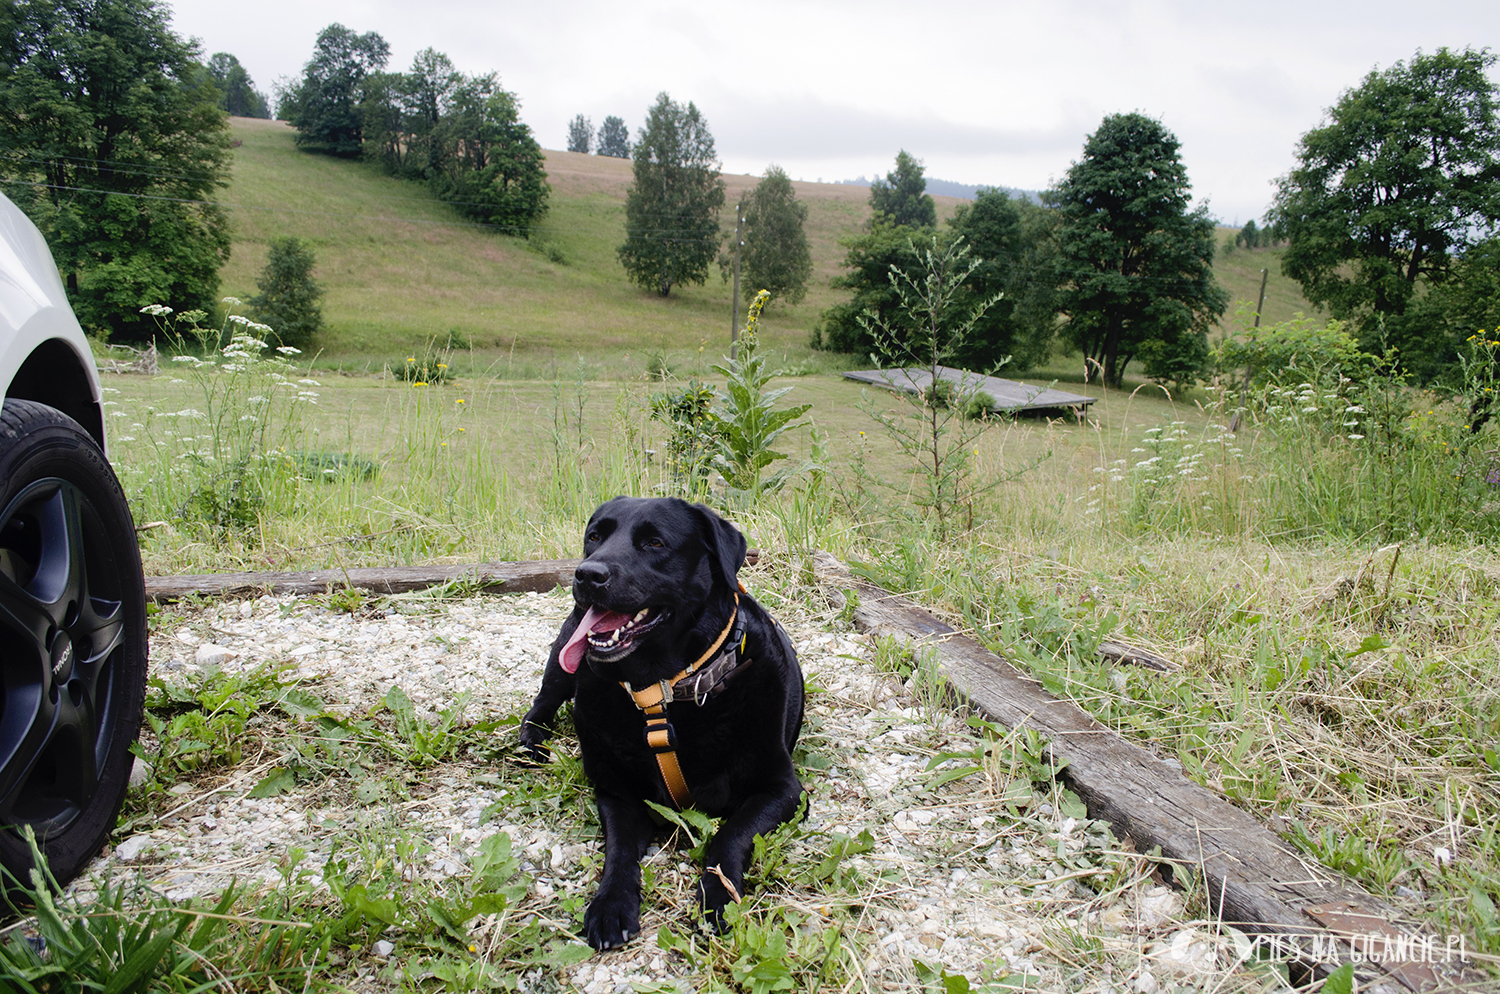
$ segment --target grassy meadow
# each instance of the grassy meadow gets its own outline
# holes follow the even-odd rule
[[[714,494],[760,549],[782,596],[817,600],[801,568],[810,549],[827,548],[879,583],[917,598],[1080,705],[1250,811],[1299,851],[1349,875],[1431,932],[1462,934],[1481,963],[1500,963],[1500,560],[1491,546],[1500,505],[1475,465],[1500,449],[1490,436],[1467,439],[1464,400],[1409,393],[1392,384],[1359,395],[1298,383],[1247,400],[1207,387],[1177,398],[1151,383],[1106,391],[1066,357],[1029,379],[1097,397],[1087,417],[995,419],[974,439],[964,472],[974,485],[959,533],[939,534],[915,502],[922,480],[870,413],[903,409],[903,401],[837,376],[847,358],[813,352],[806,344],[841,254],[836,243],[866,216],[864,189],[803,183],[817,276],[803,305],[772,308],[762,323],[762,347],[792,371],[774,381],[820,432],[792,431],[780,443],[795,470],[786,487],[755,502]],[[148,573],[315,568],[575,556],[580,526],[597,502],[619,493],[674,493],[681,487],[667,460],[670,427],[649,417],[649,396],[694,378],[723,383],[710,367],[727,351],[728,291],[716,279],[662,299],[629,286],[615,262],[629,162],[549,151],[552,213],[529,242],[463,225],[422,191],[355,164],[299,154],[283,124],[236,120],[234,255],[224,274],[224,293],[249,297],[270,236],[307,237],[317,250],[328,324],[318,356],[238,361],[234,370],[182,362],[153,377],[109,375],[112,454],[136,511]],[[1222,260],[1221,279],[1252,307],[1262,268],[1271,268],[1268,322],[1306,308],[1279,274],[1275,250],[1237,251]],[[1109,666],[1094,651],[1106,636],[1156,650],[1179,666],[1166,674]],[[455,377],[420,386],[383,373],[436,348]],[[666,384],[645,377],[653,354],[670,369]],[[730,200],[754,178],[729,176]]]
[[[666,299],[628,284],[615,253],[623,238],[624,199],[632,175],[629,160],[555,151],[545,153],[552,194],[548,216],[529,240],[499,235],[461,220],[418,184],[390,178],[371,166],[300,153],[285,122],[234,118],[234,171],[222,201],[233,206],[234,235],[230,260],[222,272],[222,293],[244,299],[254,295],[270,238],[293,235],[310,241],[318,257],[316,276],[328,290],[323,306],[328,329],[320,342],[319,366],[373,374],[432,343],[457,343],[461,368],[495,379],[549,379],[572,373],[581,355],[593,377],[631,380],[644,372],[647,357],[658,352],[684,361],[702,349],[714,360],[727,349],[731,291],[715,270],[706,285],[676,287]],[[806,298],[798,305],[774,304],[762,323],[762,340],[790,366],[833,370],[866,360],[810,350],[808,340],[822,310],[846,296],[827,284],[842,271],[840,239],[855,233],[869,216],[867,187],[795,181],[797,196],[808,208],[807,231],[815,267]],[[1219,276],[1234,297],[1224,320],[1254,307],[1262,266],[1272,269],[1265,321],[1282,320],[1310,307],[1280,274],[1278,250],[1239,250],[1226,257]],[[733,230],[734,205],[759,177],[728,174],[723,226]],[[1081,377],[1081,365],[1060,362],[1043,376]],[[952,215],[960,200],[936,196],[940,220]]]

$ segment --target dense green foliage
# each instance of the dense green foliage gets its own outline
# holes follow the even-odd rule
[[[319,301],[324,291],[311,274],[316,261],[312,248],[298,237],[274,238],[269,245],[267,263],[257,283],[261,293],[247,302],[254,312],[258,321],[271,327],[276,337],[282,344],[298,347],[306,346],[321,328],[323,320]]]
[[[1205,207],[1190,211],[1190,189],[1177,138],[1161,123],[1138,113],[1108,115],[1086,142],[1082,157],[1045,199],[1057,212],[1056,261],[1057,308],[1068,317],[1067,333],[1073,344],[1101,367],[1105,383],[1119,386],[1127,365],[1138,356],[1153,379],[1190,383],[1208,364],[1207,326],[1224,311],[1229,298],[1213,276],[1214,224]]]
[[[717,252],[720,225],[718,215],[726,197],[714,143],[705,121],[693,102],[683,107],[662,92],[650,110],[632,154],[634,178],[626,198],[626,241],[618,250],[619,259],[633,283],[667,297],[674,284],[703,283]]]
[[[813,334],[813,347],[832,351],[868,354],[874,343],[866,327],[866,317],[893,327],[900,322],[899,297],[891,282],[894,270],[911,271],[920,261],[913,247],[913,229],[896,225],[881,215],[872,217],[869,231],[840,241],[846,251],[844,265],[848,271],[831,281],[833,288],[853,290],[851,301],[834,305],[826,310]]]
[[[898,154],[895,167],[883,180],[878,178],[871,183],[870,204],[876,217],[883,216],[896,225],[914,228],[933,228],[937,222],[935,201],[926,191],[926,182],[922,164],[902,149]]]
[[[140,313],[142,306],[169,301],[184,308],[212,308],[217,295],[219,268],[229,254],[227,216],[211,199],[226,177],[229,143],[227,124],[215,87],[208,84],[193,47],[169,30],[170,8],[154,0],[23,0],[0,7],[0,161],[6,194],[27,212],[47,238],[80,322],[89,330],[135,341],[148,338],[155,325]]]
[[[1497,116],[1497,86],[1486,76],[1496,57],[1486,50],[1453,52],[1445,48],[1369,75],[1330,109],[1326,123],[1302,136],[1297,167],[1280,180],[1272,217],[1290,239],[1282,270],[1300,282],[1307,297],[1340,318],[1357,322],[1362,345],[1375,352],[1395,345],[1406,368],[1427,379],[1455,363],[1458,346],[1474,328],[1462,326],[1473,315],[1449,316],[1438,305],[1464,299],[1424,293],[1456,278],[1484,275],[1484,267],[1454,266],[1471,247],[1496,234],[1500,218],[1500,120]]]
[[[1219,348],[1218,367],[1237,377],[1243,370],[1247,387],[1289,386],[1297,387],[1306,382],[1322,383],[1361,382],[1374,372],[1377,358],[1362,351],[1355,339],[1343,324],[1335,319],[1322,324],[1304,316],[1292,320],[1262,327],[1253,327],[1226,339]]]
[[[957,364],[974,370],[988,369],[1007,359],[1009,368],[1023,371],[1047,360],[1055,333],[1055,311],[1051,273],[1052,230],[1055,220],[1051,212],[1027,201],[1014,199],[1001,189],[982,188],[972,204],[961,205],[950,221],[951,236],[962,238],[975,263],[954,298],[959,306],[973,311],[981,301],[993,301],[977,317],[972,328],[951,346]]]
[[[990,369],[1008,360],[1015,369],[1026,369],[1046,359],[1054,336],[1055,312],[1052,289],[1051,233],[1055,220],[1050,211],[1009,197],[1003,190],[984,188],[972,204],[961,205],[934,245],[941,256],[960,240],[966,244],[962,284],[945,292],[946,305],[970,314],[981,301],[987,301],[964,336],[944,346],[947,360],[969,369]],[[901,306],[895,273],[920,271],[926,257],[912,246],[933,238],[933,229],[896,225],[889,213],[873,214],[868,232],[845,240],[847,273],[834,279],[834,286],[855,291],[851,302],[828,308],[816,333],[815,345],[835,351],[869,353],[877,344],[870,327],[878,325],[897,337],[910,310]]]
[[[566,151],[586,154],[590,152],[593,139],[593,129],[591,121],[582,114],[578,114],[570,122],[568,128]]]
[[[337,24],[320,34],[317,50],[292,101],[297,113],[289,118],[299,130],[298,143],[305,148],[342,155],[360,154],[403,178],[427,182],[435,194],[468,218],[524,236],[546,211],[550,187],[546,182],[542,152],[529,127],[520,120],[517,96],[500,88],[496,73],[472,76],[459,72],[447,56],[429,47],[416,55],[407,74],[377,71],[384,63],[383,44],[374,33],[356,37]],[[324,99],[323,95],[348,92],[351,102]]]
[[[832,286],[855,292],[849,303],[837,304],[825,311],[818,327],[813,331],[813,346],[834,351],[869,353],[875,343],[869,331],[870,322],[890,327],[900,326],[903,312],[893,282],[896,271],[914,271],[922,262],[912,244],[914,239],[927,240],[936,224],[935,202],[926,193],[922,164],[903,151],[898,154],[895,170],[872,184],[869,199],[872,212],[866,232],[840,240],[846,251],[844,266],[850,271],[833,279]]]
[[[743,206],[744,225],[743,246],[741,250],[742,293],[746,301],[753,300],[759,290],[769,290],[771,300],[799,303],[805,297],[807,281],[812,271],[812,260],[805,230],[808,208],[797,200],[791,180],[779,166],[771,165],[763,178],[746,196]]]
[[[389,56],[389,44],[376,32],[358,34],[336,22],[325,28],[318,36],[312,58],[305,64],[302,81],[284,94],[277,114],[298,129],[297,144],[304,149],[348,157],[358,157],[363,151],[364,122],[360,107],[363,80],[369,75],[383,69]]]
[[[235,56],[229,53],[220,52],[211,56],[205,67],[208,75],[220,92],[219,106],[232,116],[251,117],[265,119],[270,117],[270,109],[265,95],[256,89],[250,76]]]
[[[622,118],[611,115],[606,117],[598,132],[597,155],[620,158],[630,158],[629,131]]]

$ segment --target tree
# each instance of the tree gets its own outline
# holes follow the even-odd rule
[[[1046,359],[1053,339],[1056,308],[1046,277],[1051,266],[1049,248],[1053,213],[1023,200],[1015,200],[999,188],[980,188],[973,203],[961,205],[948,224],[953,235],[962,238],[974,262],[954,297],[960,307],[974,309],[983,301],[993,301],[979,316],[968,333],[951,348],[955,361],[967,369],[987,369],[1007,360],[1010,367],[1024,371]]]
[[[773,165],[744,201],[744,243],[741,254],[742,292],[746,301],[752,301],[760,289],[769,291],[770,299],[780,299],[794,304],[803,300],[812,268],[810,251],[804,228],[808,210],[806,205],[798,201],[790,179],[780,167]],[[731,262],[732,245],[721,258],[721,265]]]
[[[628,128],[620,117],[611,115],[606,117],[599,130],[597,151],[598,155],[621,158],[631,158]]]
[[[913,239],[907,239],[918,265],[911,268],[892,268],[889,276],[898,304],[896,325],[874,315],[861,316],[875,347],[873,357],[908,404],[904,415],[872,405],[866,408],[913,464],[915,484],[908,489],[916,503],[931,514],[940,542],[961,529],[972,528],[975,501],[982,493],[1021,473],[998,475],[987,481],[975,481],[971,453],[977,455],[976,441],[990,423],[986,415],[993,400],[980,395],[981,376],[965,373],[953,380],[943,372],[968,351],[965,343],[994,299],[963,299],[962,290],[970,281],[977,264],[960,236],[945,240],[931,233],[919,249]]]
[[[1298,281],[1310,302],[1328,307],[1335,317],[1358,321],[1362,345],[1373,352],[1395,344],[1406,367],[1430,374],[1453,357],[1452,343],[1422,341],[1429,328],[1412,310],[1424,287],[1440,285],[1453,276],[1452,261],[1469,247],[1495,235],[1500,218],[1500,125],[1496,107],[1497,87],[1486,75],[1496,58],[1486,50],[1455,53],[1445,48],[1367,75],[1361,85],[1343,94],[1322,126],[1306,133],[1298,144],[1298,166],[1279,180],[1272,216],[1289,240],[1282,271]]]
[[[930,242],[936,222],[935,202],[926,192],[922,164],[903,150],[898,153],[895,170],[872,184],[869,199],[872,212],[866,233],[841,240],[841,246],[847,250],[844,264],[851,272],[833,279],[831,286],[855,291],[850,303],[833,305],[824,314],[813,335],[813,346],[837,351],[867,353],[876,344],[868,329],[874,325],[899,329],[904,312],[892,281],[895,273],[915,271],[925,263],[912,244]]]
[[[915,228],[931,228],[937,224],[935,201],[925,192],[926,184],[922,163],[901,149],[896,159],[896,168],[883,179],[876,179],[871,186],[869,202],[875,216],[883,215],[897,225]]]
[[[531,226],[547,211],[550,187],[546,180],[543,152],[528,126],[519,119],[519,106],[515,95],[501,88],[495,73],[461,79],[452,95],[450,112],[433,132],[438,164],[433,168],[428,182],[438,197],[451,203],[461,214],[486,224],[500,226],[513,235],[528,236]]]
[[[259,321],[270,326],[282,344],[298,347],[306,346],[321,328],[323,321],[319,301],[325,291],[312,277],[315,258],[311,247],[300,239],[293,237],[271,239],[269,246],[267,263],[256,283],[261,293],[247,301]]]
[[[1119,387],[1126,367],[1136,357],[1143,359],[1147,374],[1155,379],[1189,383],[1208,362],[1207,325],[1222,313],[1229,299],[1212,274],[1215,226],[1205,207],[1189,211],[1190,187],[1176,137],[1161,123],[1139,113],[1109,115],[1085,143],[1082,157],[1044,198],[1057,211],[1055,278],[1058,308],[1068,317],[1067,332],[1077,347],[1102,366],[1104,382]]]
[[[225,115],[192,47],[169,29],[170,9],[158,0],[17,0],[0,8],[0,146],[10,151],[2,166],[6,191],[37,224],[47,238],[80,322],[89,330],[135,340],[148,339],[156,324],[139,310],[150,303],[210,310],[218,294],[218,270],[229,254],[229,225],[223,210],[211,199],[226,178],[230,143]]]
[[[713,141],[706,123],[693,102],[682,108],[663,91],[651,109],[632,153],[634,178],[626,199],[626,241],[617,251],[622,264],[633,282],[667,297],[673,284],[704,282],[717,250],[719,238],[719,212],[726,196]]]
[[[284,95],[278,114],[298,130],[296,141],[299,147],[345,157],[359,157],[363,147],[363,122],[359,107],[362,97],[361,84],[367,75],[383,69],[389,56],[389,46],[377,32],[358,34],[336,22],[319,33],[312,58],[305,65],[302,81]]]
[[[591,120],[579,113],[569,124],[567,142],[567,151],[571,152],[587,154],[591,151],[593,132]]]
[[[232,116],[260,118],[270,118],[270,113],[266,97],[256,89],[248,73],[233,54],[221,52],[211,56],[206,66],[207,73],[220,92],[219,106]]]
[[[913,246],[913,229],[895,224],[884,214],[872,217],[868,232],[841,240],[840,244],[847,250],[843,265],[850,271],[831,280],[832,288],[853,290],[850,302],[835,304],[826,310],[813,334],[813,347],[835,351],[868,354],[876,343],[869,330],[871,324],[898,329],[903,319],[899,296],[892,282],[892,273],[916,271],[922,264],[921,257]]]

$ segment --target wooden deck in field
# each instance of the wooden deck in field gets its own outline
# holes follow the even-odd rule
[[[981,391],[992,399],[991,410],[1016,412],[1033,410],[1069,408],[1078,413],[1083,412],[1096,398],[1028,384],[941,365],[938,369],[938,378],[955,384],[962,396]],[[930,370],[921,368],[851,371],[843,373],[845,377],[889,389],[914,394],[924,393],[930,388],[933,378]]]

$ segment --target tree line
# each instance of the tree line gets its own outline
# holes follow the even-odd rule
[[[417,53],[407,73],[386,71],[390,45],[376,32],[356,33],[338,23],[321,31],[301,79],[282,94],[277,113],[297,129],[297,145],[308,151],[370,160],[395,175],[427,183],[435,195],[466,217],[524,237],[546,212],[549,193],[541,147],[520,117],[518,96],[500,87],[497,73],[470,75],[458,71],[447,56],[430,48]]]
[[[1228,297],[1212,275],[1214,224],[1205,207],[1190,209],[1190,189],[1176,137],[1159,122],[1139,113],[1106,116],[1064,178],[1035,205],[984,189],[939,231],[918,163],[903,151],[887,179],[872,186],[868,229],[844,242],[846,273],[834,281],[853,296],[825,313],[813,336],[815,346],[863,354],[871,347],[868,325],[897,326],[900,316],[890,274],[917,270],[917,249],[933,241],[965,240],[980,262],[955,300],[960,308],[1000,295],[967,342],[962,361],[976,369],[1008,357],[1021,369],[1041,360],[1058,340],[1096,364],[1105,382],[1120,385],[1127,365],[1138,360],[1146,376],[1164,382],[1192,382],[1209,368],[1208,326],[1223,313]],[[1285,246],[1281,272],[1298,282],[1308,300],[1355,328],[1360,349],[1392,358],[1397,368],[1425,383],[1455,374],[1464,342],[1478,330],[1500,327],[1500,90],[1487,75],[1496,57],[1487,51],[1442,49],[1370,74],[1329,109],[1325,123],[1301,137],[1295,169],[1277,180],[1275,199],[1263,227],[1253,220],[1237,233],[1231,246]]]
[[[593,128],[591,119],[580,113],[570,121],[568,128],[566,151],[587,154],[593,151],[602,156],[621,158],[630,158],[629,130],[623,119],[617,116],[607,116],[596,133]]]

